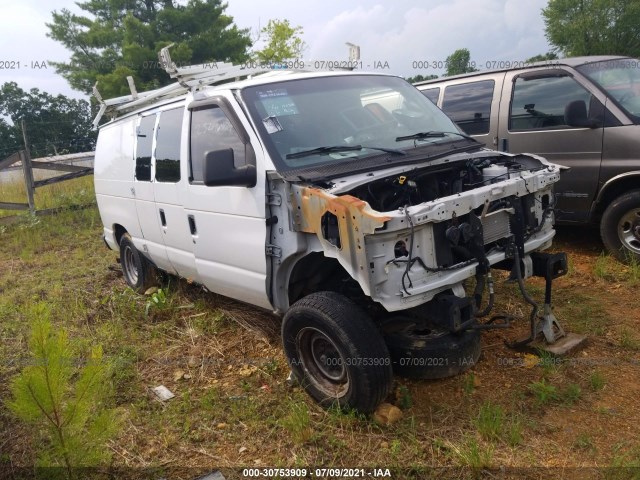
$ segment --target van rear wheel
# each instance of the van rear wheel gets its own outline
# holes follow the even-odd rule
[[[603,215],[600,226],[602,239],[605,246],[610,253],[620,261],[624,263],[630,261],[634,256],[636,261],[640,261],[640,190],[634,190],[618,197],[608,206]]]
[[[138,251],[133,243],[129,234],[125,232],[120,241],[120,261],[125,279],[128,285],[134,290],[139,293],[143,293],[156,282],[157,274],[157,269]]]
[[[355,409],[362,413],[372,412],[388,395],[392,386],[392,370],[390,357],[381,333],[366,314],[345,296],[332,292],[319,292],[308,295],[297,302],[287,311],[282,324],[282,335],[284,350],[294,376],[311,397],[324,407],[336,406],[346,409]]]

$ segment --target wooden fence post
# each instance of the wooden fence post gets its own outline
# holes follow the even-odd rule
[[[23,168],[25,184],[28,200],[29,209],[31,214],[35,214],[34,189],[34,180],[27,134],[24,119],[22,119],[21,124],[25,148],[21,155],[21,159]]]

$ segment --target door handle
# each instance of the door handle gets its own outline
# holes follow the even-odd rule
[[[190,231],[193,236],[197,235],[197,231],[195,219],[193,215],[188,215],[188,220]]]
[[[159,211],[161,223],[163,227],[166,227],[167,225],[165,213],[163,209],[160,209]]]
[[[501,141],[500,150],[504,152],[508,152],[508,139],[506,138],[502,138]]]

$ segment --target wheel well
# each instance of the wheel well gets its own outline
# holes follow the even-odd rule
[[[599,223],[602,215],[610,203],[618,197],[632,190],[636,190],[638,187],[638,183],[640,180],[640,172],[636,175],[632,175],[624,177],[607,186],[603,193],[602,191],[602,196],[595,205],[591,214],[591,220],[594,222]]]
[[[342,294],[355,301],[367,299],[358,283],[349,275],[335,258],[325,257],[322,252],[312,252],[301,259],[295,264],[289,278],[288,291],[289,305],[309,294],[321,291],[333,291]]]
[[[117,244],[118,246],[120,243],[120,241],[122,237],[127,231],[124,227],[118,224],[115,224],[113,229],[114,233],[114,237]]]

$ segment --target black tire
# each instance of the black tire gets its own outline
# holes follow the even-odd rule
[[[456,334],[441,329],[420,329],[413,320],[407,319],[399,319],[395,323],[388,323],[384,338],[391,356],[394,373],[402,377],[413,379],[440,379],[460,374],[475,365],[481,354],[480,334],[479,330],[469,330]]]
[[[600,225],[601,237],[606,248],[615,258],[624,263],[628,262],[633,257],[640,262],[640,190],[634,190],[620,196],[615,199],[606,209],[602,217]]]
[[[324,407],[336,406],[349,410],[354,409],[362,413],[370,413],[385,399],[391,390],[393,375],[390,357],[381,334],[368,316],[346,297],[333,292],[319,292],[308,295],[297,302],[287,311],[282,324],[282,335],[284,350],[293,374],[310,396]]]
[[[154,265],[141,254],[134,245],[129,234],[125,232],[120,241],[120,261],[125,279],[128,285],[134,290],[139,293],[144,293],[147,289],[155,284],[157,280],[157,270]]]

